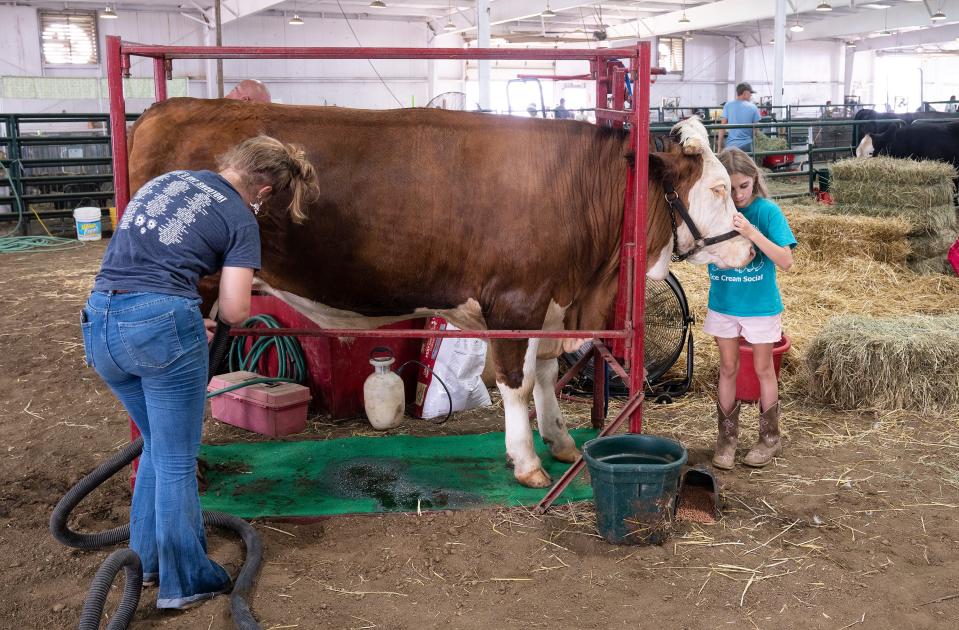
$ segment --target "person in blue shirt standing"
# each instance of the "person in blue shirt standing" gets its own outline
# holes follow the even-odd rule
[[[721,124],[750,124],[759,122],[761,117],[758,109],[751,101],[753,92],[750,84],[744,82],[736,85],[736,99],[726,102],[723,108],[721,120]],[[729,147],[735,147],[747,152],[752,152],[754,133],[754,128],[735,128],[728,130],[728,140],[724,141],[724,137],[727,130],[718,130],[717,152]]]
[[[739,367],[739,336],[752,345],[754,366],[760,385],[760,406],[759,439],[742,461],[748,466],[761,467],[769,463],[780,450],[778,383],[773,364],[773,345],[782,338],[781,316],[783,305],[776,279],[777,268],[787,271],[793,266],[792,249],[797,242],[781,209],[770,200],[761,171],[747,154],[738,148],[730,148],[717,156],[730,174],[733,201],[738,211],[733,218],[733,228],[753,243],[758,251],[753,260],[744,267],[736,269],[721,269],[709,264],[710,286],[704,332],[715,337],[720,355],[720,370],[717,401],[718,433],[713,465],[722,470],[733,469],[738,438],[740,403],[736,398],[736,383]]]
[[[219,158],[219,171],[172,171],[145,183],[131,200],[108,246],[92,292],[80,316],[86,363],[94,368],[128,412],[144,438],[130,515],[130,546],[140,557],[145,585],[159,584],[157,608],[184,609],[232,588],[227,571],[208,558],[195,470],[201,435],[208,371],[207,343],[214,323],[201,317],[198,278],[221,271],[219,290],[219,319],[236,326],[249,316],[253,272],[260,267],[260,239],[256,215],[265,201],[275,200],[273,212],[288,211],[295,222],[305,220],[304,205],[318,194],[317,176],[302,149],[267,136],[256,136],[235,146]]]

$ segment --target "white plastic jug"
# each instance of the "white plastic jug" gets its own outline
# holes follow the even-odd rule
[[[101,224],[102,213],[100,207],[79,207],[74,210],[73,215],[76,223],[77,237],[79,241],[93,241],[100,240],[102,235]]]
[[[405,396],[404,385],[400,376],[390,370],[390,366],[395,362],[391,353],[385,348],[375,348],[371,353],[370,364],[374,366],[374,372],[367,377],[363,387],[364,397],[364,409],[373,428],[377,430],[387,430],[399,426],[403,419],[405,404]]]

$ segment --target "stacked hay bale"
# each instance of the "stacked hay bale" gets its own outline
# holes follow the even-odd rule
[[[832,261],[848,258],[867,258],[889,264],[905,264],[911,250],[907,237],[912,228],[910,224],[901,218],[882,219],[873,217],[825,214],[817,206],[783,205],[782,209],[799,244],[795,255],[803,260]]]
[[[828,211],[844,214],[902,218],[910,224],[909,241],[912,252],[906,260],[912,269],[921,273],[947,271],[946,253],[959,234],[959,227],[953,203],[955,170],[950,164],[934,161],[920,161],[882,157],[848,159],[835,163],[832,168],[830,191],[836,203]]]
[[[833,317],[810,344],[806,356],[811,395],[826,403],[845,409],[906,409],[925,412],[951,409],[959,406],[959,316],[912,316],[888,318],[875,318],[852,315]]]

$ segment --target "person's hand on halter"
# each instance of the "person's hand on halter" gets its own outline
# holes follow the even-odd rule
[[[741,212],[736,212],[733,217],[733,229],[751,241],[754,240],[754,236],[759,232],[757,230]]]

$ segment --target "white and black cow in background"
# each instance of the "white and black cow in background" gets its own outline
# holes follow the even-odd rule
[[[897,158],[924,159],[941,161],[950,163],[959,170],[959,122],[951,122],[946,124],[921,124],[887,128],[885,131],[865,134],[856,151],[857,157],[868,157],[882,155]]]

